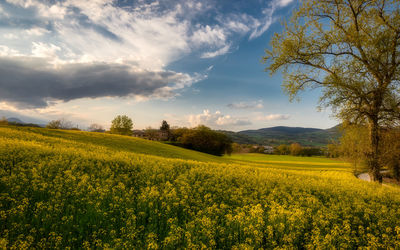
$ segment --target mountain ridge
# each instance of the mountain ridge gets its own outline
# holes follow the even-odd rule
[[[303,146],[324,146],[340,138],[340,124],[331,128],[325,129],[301,127],[278,126],[258,129],[254,130],[245,130],[236,132],[220,130],[222,131],[219,131],[227,135],[235,142],[241,144],[252,144],[271,145],[273,146],[283,144],[299,143]]]

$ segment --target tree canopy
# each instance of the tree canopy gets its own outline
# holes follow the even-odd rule
[[[170,129],[170,125],[166,122],[168,121],[163,120],[161,125],[160,128],[161,131],[168,131],[168,133]]]
[[[221,156],[224,154],[231,154],[232,150],[232,142],[228,136],[220,132],[214,131],[207,127],[203,125],[199,125],[197,128],[191,129],[181,130],[183,133],[179,140],[179,141],[184,147],[202,152],[219,156]]]
[[[114,134],[128,135],[132,135],[133,124],[132,119],[125,115],[117,115],[112,121],[111,127],[110,128],[110,132]]]
[[[282,86],[292,101],[299,92],[309,88],[322,87],[321,106],[330,106],[337,117],[349,123],[367,125],[369,132],[369,149],[367,153],[368,164],[374,180],[381,180],[379,159],[380,139],[380,131],[382,127],[398,125],[400,121],[400,13],[399,0],[305,0],[300,8],[294,12],[291,20],[286,24],[283,33],[275,34],[271,42],[272,49],[267,50],[263,61],[270,64],[265,68],[272,73],[282,70],[285,80]]]

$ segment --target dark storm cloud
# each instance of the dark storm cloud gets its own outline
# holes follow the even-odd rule
[[[133,71],[129,65],[116,64],[84,63],[74,64],[62,65],[56,69],[51,68],[44,59],[34,58],[0,58],[0,101],[12,103],[21,108],[35,108],[48,106],[48,100],[57,100],[68,101],[80,98],[95,98],[108,96],[113,97],[121,97],[131,95],[150,96],[158,92],[169,84],[187,80],[189,76],[180,74],[170,71],[153,72],[149,71]]]

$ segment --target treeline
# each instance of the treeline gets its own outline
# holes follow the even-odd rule
[[[238,153],[260,153],[269,154],[282,155],[305,156],[320,156],[325,155],[326,150],[324,148],[316,147],[306,147],[302,146],[298,143],[293,143],[289,145],[285,144],[282,144],[278,146],[272,147],[274,146],[266,146],[250,144],[243,144],[233,143],[233,152]]]
[[[219,156],[232,153],[232,142],[230,138],[224,134],[213,130],[203,125],[200,125],[194,128],[171,128],[167,121],[163,120],[159,129],[156,129],[149,127],[144,130],[133,130],[133,123],[132,119],[125,115],[117,115],[111,122],[110,130],[106,131],[100,124],[91,124],[87,130],[91,132],[101,132],[138,137],[151,140],[161,141],[173,145],[206,153]],[[45,128],[54,129],[80,130],[77,126],[73,126],[73,123],[64,119],[59,119],[50,121]]]
[[[163,120],[159,129],[154,129],[149,127],[144,130],[138,130],[134,131],[132,130],[133,124],[131,119],[126,116],[117,116],[112,122],[110,133],[126,135],[131,135],[151,140],[162,141],[169,144],[186,148],[214,155],[221,156],[225,154],[231,154],[232,150],[232,142],[229,137],[222,133],[213,130],[203,125],[200,125],[194,128],[171,128],[167,121]]]
[[[91,124],[86,130],[92,132],[100,132],[130,136],[133,136],[145,139],[159,141],[169,144],[210,154],[220,156],[225,154],[238,153],[261,153],[281,155],[306,156],[318,156],[326,154],[326,150],[318,147],[306,147],[302,146],[298,143],[293,143],[289,145],[283,144],[275,147],[251,144],[243,144],[233,143],[230,137],[223,133],[211,129],[203,125],[193,128],[170,127],[167,121],[163,120],[159,128],[153,128],[149,127],[143,130],[133,130],[134,123],[131,118],[125,115],[118,115],[111,121],[111,125],[109,130],[104,129],[104,127],[95,123]],[[49,122],[45,128],[53,129],[76,130],[80,130],[77,125],[74,126],[72,122],[65,119],[57,119]],[[15,125],[20,125],[8,122],[4,117],[0,122],[1,123]]]
[[[280,145],[275,148],[274,149],[274,153],[280,155],[284,155],[303,156],[317,156],[324,155],[324,150],[318,147],[304,147],[302,146],[298,143],[293,143],[289,145],[284,144]]]

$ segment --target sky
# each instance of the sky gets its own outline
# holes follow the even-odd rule
[[[283,31],[282,24],[299,4],[298,0],[159,0],[0,0],[0,116],[16,117],[28,122],[45,123],[54,119],[66,119],[83,129],[93,123],[101,124],[107,129],[115,115],[126,115],[133,119],[135,129],[160,126],[162,120],[166,120],[171,126],[193,127],[202,124],[212,128],[236,131],[276,126],[290,126],[328,128],[336,125],[338,121],[332,118],[330,110],[317,111],[320,93],[318,89],[307,91],[300,95],[300,101],[289,102],[289,98],[282,91],[282,74],[271,75],[263,70],[266,66],[262,61],[264,50],[270,48],[270,40],[274,33]]]

